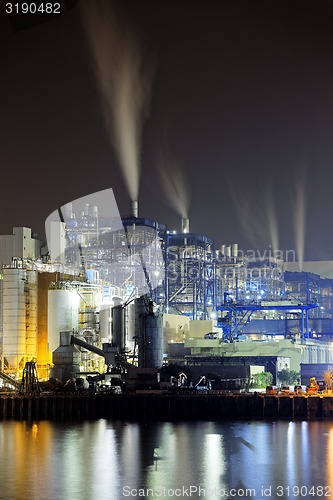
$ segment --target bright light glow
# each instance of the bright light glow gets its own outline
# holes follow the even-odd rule
[[[202,452],[203,456],[203,462],[206,468],[206,480],[209,487],[214,488],[221,488],[221,481],[226,471],[226,462],[224,448],[224,442],[222,434],[208,433],[206,434]],[[218,470],[220,474],[216,474],[216,470]],[[212,425],[212,432],[214,428]]]

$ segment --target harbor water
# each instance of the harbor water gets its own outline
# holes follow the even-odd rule
[[[333,421],[283,421],[163,422],[136,423],[101,419],[94,421],[66,422],[42,421],[38,422],[4,421],[0,423],[0,499],[13,500],[79,499],[118,500],[128,498],[190,498],[194,499],[269,498],[333,498]]]

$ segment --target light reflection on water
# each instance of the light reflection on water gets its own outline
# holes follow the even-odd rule
[[[24,422],[0,422],[0,498],[17,500],[29,498],[40,500],[111,499],[136,498],[123,495],[131,489],[150,488],[158,493],[160,486],[168,489],[202,487],[202,495],[192,493],[192,498],[232,498],[219,496],[216,492],[233,488],[254,488],[256,499],[262,498],[261,487],[272,487],[272,498],[277,498],[276,491],[277,486],[316,486],[332,486],[329,496],[333,496],[333,422],[232,422],[128,423],[102,420],[92,422],[70,423],[41,422],[31,424]],[[159,495],[155,498],[171,498],[170,491],[168,496]],[[297,498],[286,494],[283,498]],[[315,494],[307,497],[316,498]],[[154,498],[151,494],[146,498]]]

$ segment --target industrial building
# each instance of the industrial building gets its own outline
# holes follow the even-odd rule
[[[225,373],[226,366],[239,367],[246,365],[261,366],[275,375],[283,367],[298,371],[301,363],[333,363],[333,352],[329,340],[333,330],[333,278],[311,272],[285,271],[283,261],[270,255],[262,258],[244,255],[235,244],[215,248],[214,240],[205,235],[191,233],[188,219],[182,219],[180,232],[169,231],[166,225],[152,219],[139,217],[137,202],[133,203],[131,216],[121,219],[108,192],[112,210],[107,213],[99,206],[100,199],[87,197],[60,208],[49,217],[47,228],[48,248],[43,248],[41,240],[27,228],[14,228],[13,235],[0,236],[0,259],[3,267],[0,281],[2,372],[20,377],[27,361],[35,361],[40,378],[46,379],[51,375],[59,378],[74,377],[82,373],[116,373],[120,376],[131,370],[158,370],[164,362],[180,362],[200,371]]]

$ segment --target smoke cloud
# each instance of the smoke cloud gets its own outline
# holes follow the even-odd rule
[[[273,191],[267,184],[263,190],[265,195],[254,193],[255,197],[240,185],[239,181],[234,181],[229,179],[228,183],[229,191],[241,228],[249,241],[254,247],[259,248],[266,246],[269,243],[272,247],[272,254],[276,256],[279,249],[279,238],[277,214]]]
[[[160,152],[158,162],[161,183],[164,191],[164,198],[169,205],[176,210],[179,215],[183,218],[188,218],[188,215],[190,203],[190,191],[187,183],[185,177],[181,163],[168,152]]]
[[[111,3],[105,0],[84,0],[81,7],[83,23],[89,44],[94,65],[94,71],[102,101],[102,108],[106,128],[119,160],[131,200],[137,200],[138,196],[140,173],[140,146],[143,123],[148,114],[153,72],[153,66],[147,62],[139,39],[130,28],[128,24],[114,9]]]

